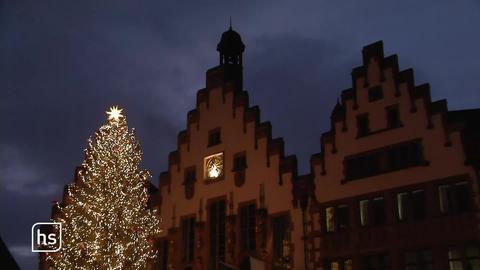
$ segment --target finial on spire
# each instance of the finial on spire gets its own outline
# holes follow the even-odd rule
[[[232,19],[230,15],[229,20],[229,30],[232,30]]]

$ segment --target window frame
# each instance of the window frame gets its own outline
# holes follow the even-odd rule
[[[397,128],[402,126],[402,124],[400,114],[400,110],[398,105],[392,105],[394,106],[389,106],[385,108],[386,112],[387,127],[388,129],[392,129]],[[391,118],[391,116],[390,118],[392,112],[394,112],[396,116],[396,119],[394,123],[392,123]]]
[[[257,249],[256,239],[257,240],[256,230],[257,214],[257,206],[255,201],[250,201],[239,204],[238,209],[239,222],[238,224],[239,228],[240,244],[240,250],[244,252],[251,252]],[[246,211],[246,220],[244,219],[243,212]]]
[[[370,128],[370,123],[369,114],[367,113],[361,113],[363,114],[359,114],[356,116],[357,124],[356,122],[357,134],[357,138],[359,138],[364,137],[369,135],[371,131]]]
[[[370,87],[368,90],[368,101],[370,102],[374,102],[380,100],[382,100],[384,97],[384,90],[382,86],[383,85],[376,85],[378,86]]]
[[[192,263],[195,258],[195,238],[196,234],[195,229],[196,217],[193,213],[193,215],[184,216],[181,220],[181,234],[182,258],[182,262],[187,263]],[[185,235],[188,234],[188,236]]]
[[[207,146],[210,147],[221,144],[222,143],[221,134],[221,128],[216,128],[211,130],[210,131],[209,129]]]
[[[235,154],[234,153],[233,160],[233,166],[232,171],[234,172],[238,172],[245,171],[247,168],[248,167],[247,162],[247,158],[246,151],[242,151]],[[238,161],[241,159],[243,159],[243,161],[239,163]]]
[[[471,197],[472,193],[472,189],[470,181],[467,179],[459,181],[438,184],[436,189],[438,200],[438,208],[441,215],[455,215],[470,212],[473,206],[473,201]],[[460,186],[467,188],[462,190],[458,187],[462,187]]]

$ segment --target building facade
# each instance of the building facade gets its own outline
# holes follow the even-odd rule
[[[244,46],[239,35],[231,29],[223,34],[217,49],[220,54],[220,65],[207,71],[206,88],[198,91],[196,108],[188,113],[186,130],[178,135],[178,149],[170,154],[168,170],[160,176],[160,210],[166,230],[159,241],[159,269],[220,269],[225,264],[234,269],[249,269],[249,257],[264,261],[264,269],[322,269],[326,270],[389,269],[480,269],[479,155],[480,129],[478,123],[480,110],[448,111],[445,100],[431,102],[429,84],[415,85],[412,69],[399,71],[397,55],[384,57],[382,41],[363,48],[363,65],[352,70],[352,88],[343,92],[331,115],[331,130],[321,135],[321,152],[312,156],[310,174],[297,176],[295,156],[284,157],[282,139],[271,139],[271,124],[259,122],[259,108],[249,107],[247,92],[242,89],[242,55]]]
[[[270,122],[260,122],[259,108],[250,106],[247,92],[242,90],[242,57],[244,45],[239,34],[231,29],[223,34],[217,48],[220,56],[219,65],[207,71],[205,88],[198,91],[196,108],[188,113],[186,129],[178,134],[178,148],[169,155],[168,171],[161,174],[159,187],[160,211],[163,221],[164,232],[159,241],[159,269],[222,269],[226,267],[249,269],[251,261],[265,264],[267,269],[272,269],[273,264],[279,267],[299,266],[304,264],[303,220],[301,209],[292,194],[294,182],[297,177],[295,156],[285,156],[282,138],[272,138]]]
[[[353,69],[352,74],[353,87],[342,92],[340,101],[331,114],[331,130],[321,136],[321,153],[313,156],[311,160],[313,181],[316,187],[309,214],[309,260],[311,269],[349,270],[354,269],[480,269],[480,228],[478,167],[480,110],[448,111],[445,100],[431,102],[429,84],[415,86],[413,72],[410,68],[400,72],[396,55],[384,57],[382,43],[378,42],[363,48],[363,66]]]
[[[186,128],[178,134],[177,149],[168,155],[168,169],[160,175],[158,191],[151,185],[149,206],[156,209],[163,220],[157,243],[158,257],[149,270],[223,269],[396,270],[403,269],[480,270],[480,194],[479,190],[480,150],[480,110],[448,111],[445,100],[431,102],[429,84],[415,85],[412,69],[399,71],[397,55],[384,57],[382,42],[374,43],[363,48],[363,65],[352,70],[352,88],[343,91],[330,117],[331,129],[321,136],[321,152],[311,157],[311,173],[298,176],[296,156],[285,156],[283,139],[272,137],[270,122],[260,122],[260,109],[256,106],[250,106],[248,93],[243,90],[243,55],[245,47],[239,34],[230,28],[222,36],[218,45],[219,65],[206,71],[206,86],[197,92],[196,107],[187,114]],[[40,256],[40,269],[51,269]],[[54,206],[52,216],[57,212]]]

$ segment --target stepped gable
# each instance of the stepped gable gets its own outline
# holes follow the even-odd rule
[[[268,167],[270,164],[270,159],[272,155],[280,155],[280,167],[279,171],[280,179],[278,179],[279,185],[283,183],[281,175],[285,173],[291,173],[295,177],[297,174],[297,160],[295,155],[285,156],[284,149],[284,142],[283,138],[272,138],[272,127],[269,121],[260,122],[260,108],[257,106],[250,106],[248,92],[236,88],[234,84],[226,82],[222,87],[222,91],[224,98],[227,93],[233,93],[232,112],[232,117],[236,117],[235,112],[237,108],[242,108],[244,112],[244,132],[246,132],[246,126],[253,121],[255,129],[255,147],[258,147],[257,141],[262,138],[267,138],[268,144],[266,160]],[[177,150],[170,152],[168,158],[168,168],[175,168],[180,171],[181,156],[178,150],[181,146],[186,146],[189,150],[190,138],[190,128],[200,129],[199,116],[200,112],[199,107],[203,104],[209,107],[209,91],[213,89],[208,87],[199,90],[197,93],[196,108],[188,112],[187,117],[187,129],[179,132],[177,136]],[[165,188],[170,189],[170,176],[169,171],[165,171],[160,174],[159,181],[160,189]],[[225,67],[219,66],[208,71],[207,73],[223,69]],[[207,85],[209,85],[208,80],[213,78],[207,75]]]
[[[353,106],[349,109],[354,110],[359,110],[362,105],[358,100],[358,91],[384,83],[390,75],[394,86],[395,96],[408,95],[410,102],[410,113],[417,113],[417,108],[415,101],[421,99],[425,105],[427,121],[425,128],[430,129],[435,128],[432,122],[432,116],[436,114],[440,114],[443,120],[445,137],[444,144],[447,147],[451,145],[450,135],[451,131],[458,130],[463,128],[457,124],[455,128],[448,120],[448,113],[447,101],[444,99],[436,101],[431,101],[430,84],[426,83],[419,85],[415,84],[413,69],[399,70],[398,55],[384,56],[383,43],[381,40],[364,47],[362,51],[364,65],[354,68],[351,73],[353,87],[342,91],[340,99],[335,106],[330,117],[331,125],[331,129],[321,135],[321,152],[311,156],[311,165],[321,164],[321,175],[327,174],[325,167],[325,152],[327,147],[333,155],[337,152],[337,147],[335,136],[336,132],[345,132],[350,128],[354,127],[347,127],[346,118],[347,110],[346,103],[352,100]],[[401,85],[406,85],[407,92],[400,91]],[[336,131],[335,124],[341,123],[342,128]],[[375,68],[369,69],[371,64],[376,64]]]

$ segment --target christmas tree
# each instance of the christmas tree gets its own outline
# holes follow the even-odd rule
[[[58,213],[54,216],[53,221],[62,223],[62,247],[60,251],[55,253],[49,253],[47,257],[54,269],[146,269],[148,262],[153,260],[156,255],[154,248],[154,236],[160,232],[159,221],[155,211],[147,209],[148,195],[147,187],[150,175],[148,171],[143,171],[138,169],[142,154],[139,144],[135,137],[134,130],[129,131],[126,119],[122,114],[122,110],[113,106],[108,113],[108,122],[95,133],[95,137],[88,140],[85,159],[78,173],[78,180],[67,187],[67,197],[62,205],[58,204]]]

